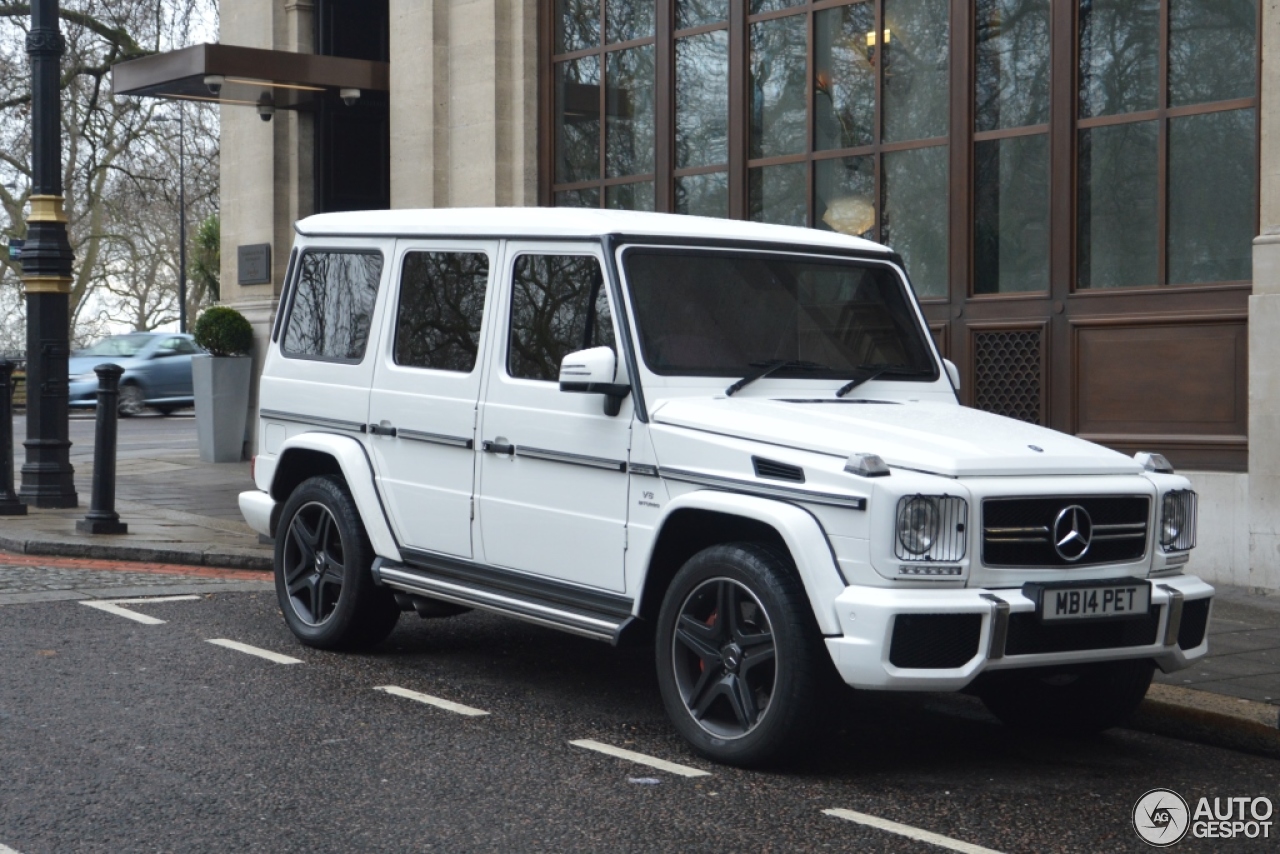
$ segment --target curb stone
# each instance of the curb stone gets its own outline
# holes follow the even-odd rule
[[[1280,707],[1274,705],[1173,686],[1153,684],[1142,704],[1129,724],[1128,728],[1160,735],[1280,758]]]
[[[213,548],[198,550],[170,547],[157,544],[118,544],[95,542],[66,541],[50,539],[18,539],[0,535],[0,550],[16,554],[56,557],[79,557],[112,560],[193,565],[264,571],[272,571],[272,560],[270,556],[247,553],[237,549],[223,549]]]

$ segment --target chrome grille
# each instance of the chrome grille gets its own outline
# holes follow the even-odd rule
[[[1041,497],[985,499],[983,503],[983,563],[990,566],[1063,568],[1135,561],[1146,554],[1151,500],[1145,496],[1056,496]],[[1085,539],[1088,547],[1076,554]]]

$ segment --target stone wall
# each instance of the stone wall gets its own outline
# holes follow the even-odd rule
[[[537,0],[440,0],[432,5],[415,0],[390,0],[391,36],[391,116],[392,208],[531,205],[537,202]]]
[[[257,411],[257,385],[285,273],[296,220],[313,212],[312,137],[311,117],[292,111],[278,111],[271,122],[263,122],[254,108],[227,105],[221,109],[221,302],[242,312],[255,329],[254,384],[250,396],[251,414]],[[220,19],[221,43],[310,53],[313,43],[311,0],[291,0],[285,3],[266,3],[255,0],[223,0]],[[272,244],[272,281],[265,285],[242,286],[238,284],[237,247],[263,243]],[[245,441],[251,455],[256,449],[256,422],[251,416]]]
[[[1248,533],[1250,573],[1259,588],[1280,589],[1280,389],[1280,203],[1280,0],[1264,0],[1261,37],[1263,55],[1260,127],[1260,234],[1254,244],[1254,290],[1249,302],[1249,520]]]
[[[1190,479],[1199,499],[1199,519],[1196,548],[1193,552],[1189,571],[1212,583],[1221,583],[1247,587],[1264,587],[1251,571],[1249,548],[1249,478],[1242,473],[1178,471]]]

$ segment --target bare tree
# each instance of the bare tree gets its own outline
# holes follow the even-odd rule
[[[173,105],[151,99],[114,97],[110,90],[110,68],[117,62],[184,45],[215,8],[216,0],[63,0],[62,29],[68,47],[62,63],[64,189],[71,242],[76,258],[70,301],[73,332],[78,323],[95,328],[110,320],[151,328],[176,316],[178,122],[156,120],[176,117],[175,109],[185,109],[188,213],[194,223],[216,210],[217,113],[198,105]],[[28,3],[0,5],[0,204],[10,221],[2,230],[9,238],[25,238],[25,210],[30,190],[30,73],[24,46],[31,15]],[[13,287],[20,267],[5,256],[0,261],[12,274],[0,279],[1,288]]]

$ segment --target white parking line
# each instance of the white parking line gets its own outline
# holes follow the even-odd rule
[[[906,837],[965,854],[1001,854],[994,850],[888,820],[850,810],[837,808],[822,810],[825,814]]]
[[[17,851],[2,844],[0,844],[0,854],[20,854]]]
[[[80,604],[122,617],[147,625],[156,625],[165,624],[165,620],[160,619],[128,610],[119,606],[165,602],[188,601],[195,601],[201,598],[197,595],[176,595],[172,596],[163,596],[109,600],[80,600]],[[5,854],[4,850],[0,850],[0,854]]]
[[[227,639],[207,639],[208,643],[265,659],[280,664],[299,664],[304,663],[299,659],[295,658]]]
[[[685,777],[691,777],[710,776],[710,772],[660,759],[643,754],[609,745],[589,739],[570,741],[571,745],[591,750]]]
[[[478,709],[433,696],[396,686],[375,686],[375,690],[416,701],[462,715],[475,717],[490,715],[488,711]]]

